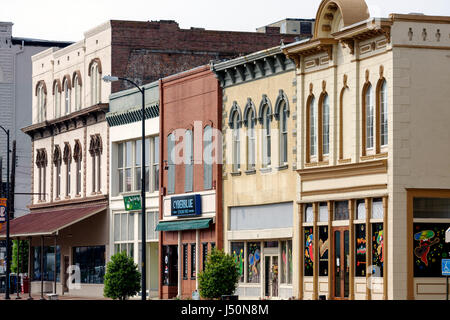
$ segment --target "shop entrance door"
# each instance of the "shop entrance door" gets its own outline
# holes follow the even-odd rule
[[[349,273],[350,265],[349,236],[349,231],[348,227],[337,227],[333,229],[333,238],[334,242],[333,251],[333,265],[332,269],[333,273],[333,299],[348,299],[349,295]]]
[[[278,297],[278,255],[265,255],[264,262],[265,272],[264,283],[265,281],[264,288],[265,296],[270,298],[274,297]]]

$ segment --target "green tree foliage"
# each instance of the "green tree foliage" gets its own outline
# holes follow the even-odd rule
[[[238,282],[240,276],[238,267],[232,255],[226,254],[221,250],[213,249],[211,253],[208,256],[204,271],[200,272],[198,276],[199,280],[199,291],[202,298],[213,299],[219,298],[223,295],[231,295],[235,292]]]
[[[140,284],[141,275],[138,270],[138,266],[134,262],[132,258],[127,256],[126,252],[119,252],[112,256],[110,263],[108,261],[106,273],[104,279],[104,296],[109,298],[123,300],[127,299],[128,297],[136,295],[139,291],[141,287]]]
[[[19,273],[27,273],[28,271],[28,241],[26,240],[14,240],[13,242],[12,249],[12,253],[11,270],[13,273],[17,273],[18,269],[18,265],[20,268]],[[19,253],[19,266],[17,263],[17,259]],[[18,253],[18,249],[19,247],[19,251]]]

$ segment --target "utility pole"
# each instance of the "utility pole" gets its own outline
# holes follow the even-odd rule
[[[12,156],[12,161],[11,172],[10,183],[9,192],[10,192],[9,196],[9,200],[10,210],[9,208],[10,219],[14,219],[15,215],[15,173],[17,164],[16,155],[16,140],[13,141]]]

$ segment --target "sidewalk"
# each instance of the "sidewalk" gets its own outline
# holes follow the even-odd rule
[[[65,295],[58,295],[58,299],[56,300],[112,300],[112,299],[101,297],[84,297],[68,295],[67,294]],[[13,301],[15,300],[20,301],[25,301],[29,298],[29,294],[20,294],[20,299],[15,299],[17,298],[17,294],[15,292],[14,294],[10,294],[10,300]],[[39,294],[32,294],[32,299],[35,300],[39,300],[41,299],[41,295]],[[4,300],[5,298],[4,293],[0,295],[0,300]],[[46,293],[43,294],[45,300],[50,300]]]

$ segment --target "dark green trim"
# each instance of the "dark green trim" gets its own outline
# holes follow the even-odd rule
[[[110,127],[118,126],[140,121],[142,120],[141,113],[141,108],[137,108],[121,112],[109,113],[106,115],[106,119]],[[159,105],[157,104],[155,105],[149,106],[145,108],[145,119],[155,118],[159,116]]]

